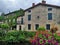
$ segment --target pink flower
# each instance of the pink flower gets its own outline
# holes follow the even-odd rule
[[[53,45],[58,45],[58,42],[57,42]]]
[[[51,43],[51,40],[48,40],[48,43]]]
[[[43,40],[44,43],[46,43],[46,40]]]
[[[32,45],[36,45],[36,40],[32,40]]]

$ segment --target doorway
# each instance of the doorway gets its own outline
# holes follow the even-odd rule
[[[21,28],[23,27],[19,26],[19,30],[21,30]]]

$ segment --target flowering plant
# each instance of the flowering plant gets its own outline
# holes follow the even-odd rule
[[[45,31],[41,32],[43,31],[38,32],[37,30],[35,37],[34,35],[33,39],[30,40],[32,44],[33,45],[58,45],[58,43],[55,38],[51,33],[52,32]]]

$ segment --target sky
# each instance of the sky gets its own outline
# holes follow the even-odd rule
[[[23,9],[27,9],[28,7],[32,6],[32,3],[35,3],[36,4],[41,2],[43,0],[0,0],[0,12],[8,13],[13,11],[18,10],[21,8]],[[45,0],[46,2],[46,3],[50,4],[59,5],[60,7],[60,0]]]

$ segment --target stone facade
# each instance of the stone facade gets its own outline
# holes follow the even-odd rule
[[[38,6],[37,6],[33,8],[30,9],[28,9],[32,11],[30,12],[27,11],[29,10],[25,11],[25,15],[23,16],[24,22],[23,27],[24,27],[23,31],[25,29],[27,31],[36,31],[35,26],[35,24],[39,24],[40,27],[45,27],[46,29],[46,24],[50,24],[50,30],[53,26],[57,26],[59,28],[57,29],[60,30],[59,26],[60,28],[60,24],[58,23],[60,20],[60,16],[59,18],[60,14],[60,8],[55,7],[51,6],[40,5]],[[48,20],[48,13],[52,13],[52,20]],[[28,21],[28,15],[31,15],[31,21]],[[31,30],[28,30],[28,24],[31,24]],[[50,11],[48,11],[48,8],[52,8],[52,10]],[[18,17],[17,20],[20,20],[21,18],[22,17]],[[39,17],[39,18],[38,19],[38,17]],[[18,27],[17,28],[18,30]],[[58,32],[59,32],[59,31],[58,31]]]
[[[24,30],[24,19],[22,24],[21,22],[21,19],[25,16],[21,16],[17,18],[17,30]]]

